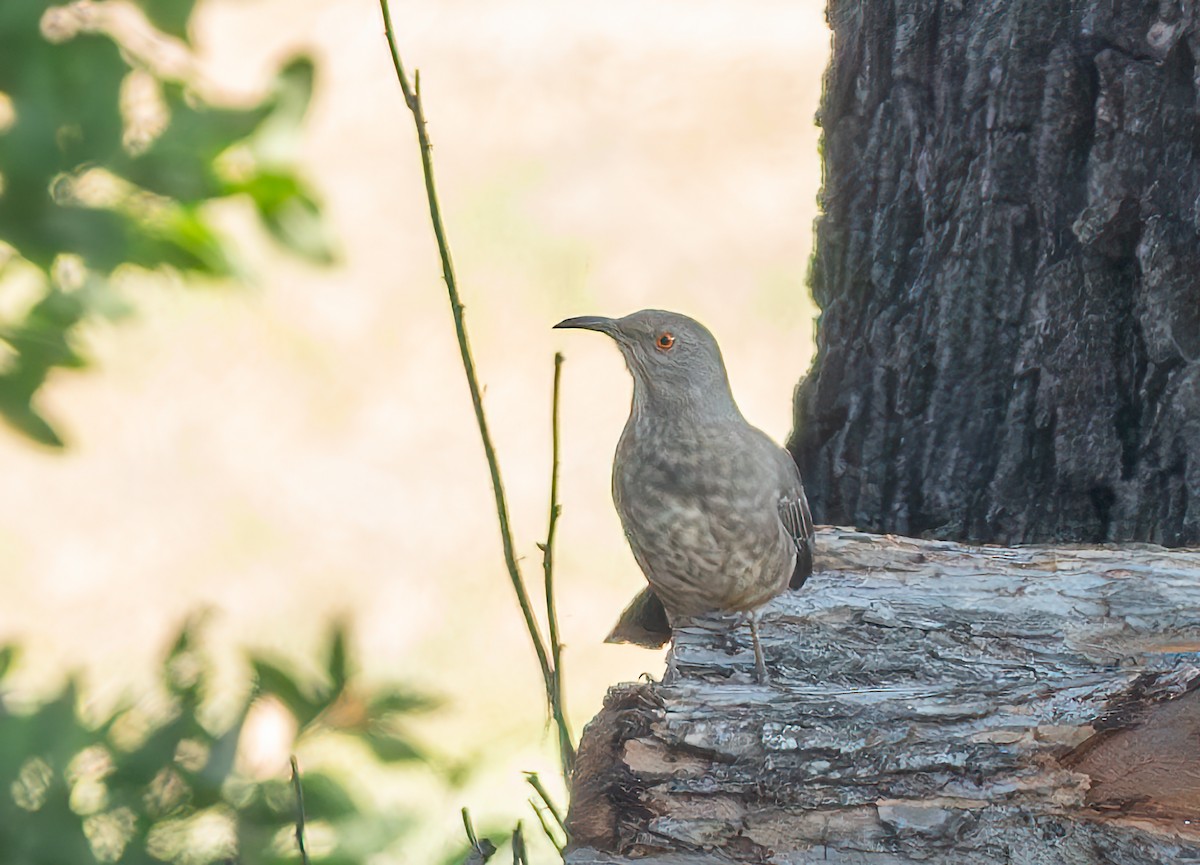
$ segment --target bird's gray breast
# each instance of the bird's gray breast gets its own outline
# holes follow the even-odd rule
[[[744,610],[759,606],[784,588],[792,572],[797,552],[778,516],[779,493],[772,457],[761,448],[761,434],[748,435],[749,427],[674,428],[670,425],[638,424],[631,419],[618,446],[613,473],[614,501],[635,558],[672,618],[719,610]]]

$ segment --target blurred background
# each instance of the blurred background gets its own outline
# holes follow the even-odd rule
[[[205,211],[236,250],[240,282],[145,274],[124,280],[133,318],[85,322],[74,337],[93,369],[52,372],[37,403],[68,445],[53,451],[0,426],[0,640],[24,647],[8,687],[32,702],[78,671],[87,703],[105,706],[151,686],[170,643],[190,613],[210,610],[204,629],[221,680],[242,689],[237,652],[250,648],[315,669],[334,620],[347,622],[353,655],[366,683],[395,682],[441,699],[440,707],[409,722],[412,738],[453,772],[364,773],[353,785],[415,819],[403,842],[372,862],[430,862],[462,845],[458,808],[468,804],[484,827],[532,822],[523,770],[536,770],[561,794],[537,668],[503,566],[488,477],[460,364],[427,211],[414,132],[391,68],[378,6],[373,0],[200,0],[189,26],[197,77],[230,104],[252,104],[269,92],[279,68],[300,52],[314,59],[315,83],[294,159],[321,211],[336,254],[333,265],[313,265],[274,244],[244,196],[220,201]],[[558,588],[568,701],[577,732],[598,709],[608,685],[663,671],[662,653],[602,645],[603,637],[643,580],[624,542],[609,496],[610,457],[628,410],[629,378],[614,347],[598,335],[550,330],[560,318],[661,306],[707,322],[722,345],[735,393],[746,417],[780,441],[790,431],[791,393],[813,354],[813,309],[805,284],[820,171],[814,118],[830,41],[820,0],[671,0],[564,5],[539,0],[396,2],[392,9],[405,62],[420,70],[441,199],[527,579],[538,586],[548,497],[552,355],[564,350]],[[255,746],[259,770],[286,778],[293,725],[263,722]]]

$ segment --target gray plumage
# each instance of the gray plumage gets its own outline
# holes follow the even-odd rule
[[[624,611],[609,640],[658,647],[670,638],[670,624],[697,615],[718,611],[753,611],[790,586],[797,589],[811,572],[813,526],[799,471],[789,454],[743,418],[733,399],[720,350],[710,331],[689,317],[661,310],[644,310],[619,319],[584,317],[567,319],[555,327],[597,330],[612,337],[622,352],[634,382],[631,412],[615,452],[613,471],[613,497],[629,544],[650,585]]]

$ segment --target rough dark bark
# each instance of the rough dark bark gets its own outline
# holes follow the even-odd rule
[[[768,606],[761,634],[775,681],[769,687],[751,684],[752,657],[746,630],[711,621],[677,632],[674,654],[679,676],[672,684],[618,685],[582,737],[569,817],[575,843],[566,863],[840,863],[844,865],[1158,865],[1200,861],[1200,552],[1167,552],[1158,547],[1005,549],[881,537],[834,529],[818,534],[819,570],[802,592],[786,594]]]
[[[829,0],[834,49],[821,111],[826,171],[812,282],[821,313],[816,366],[797,391],[794,450],[818,520],[910,535],[1004,542],[1144,540],[1173,546],[1200,543],[1200,84],[1195,59],[1200,49],[1200,4],[1173,0]]]

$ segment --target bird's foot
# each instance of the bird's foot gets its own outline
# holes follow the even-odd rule
[[[758,616],[752,612],[748,617],[754,652],[755,668],[755,683],[762,685],[770,684],[770,677],[765,664],[765,660],[758,632]]]
[[[755,658],[755,668],[754,679],[756,684],[763,685],[767,685],[771,684],[771,678],[761,655]]]

